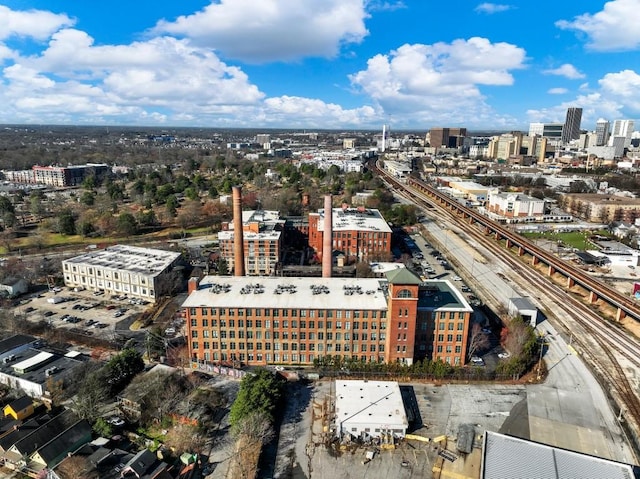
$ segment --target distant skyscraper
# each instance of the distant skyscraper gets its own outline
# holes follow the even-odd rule
[[[571,107],[567,109],[565,122],[562,131],[562,135],[561,139],[563,143],[568,143],[572,140],[579,139],[580,135],[580,128],[582,112],[582,108]]]
[[[631,145],[631,136],[633,132],[634,126],[634,120],[614,120],[613,126],[610,139],[609,140],[609,145],[613,147],[614,138],[619,137],[624,137],[624,147],[627,148]]]
[[[607,143],[609,134],[610,122],[604,119],[599,119],[596,124],[596,146],[602,146]]]

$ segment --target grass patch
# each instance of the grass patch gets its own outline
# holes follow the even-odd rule
[[[561,247],[568,247],[575,248],[579,250],[593,249],[596,246],[588,239],[592,232],[581,232],[577,231],[571,232],[559,232],[552,231],[548,232],[532,232],[520,233],[525,237],[531,240],[536,240],[538,239],[557,243]]]

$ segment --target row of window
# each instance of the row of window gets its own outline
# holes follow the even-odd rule
[[[388,312],[374,310],[370,311],[332,310],[312,310],[253,308],[217,308],[211,307],[195,308],[189,308],[190,316],[213,316],[278,317],[330,318],[343,319],[386,319]]]
[[[136,275],[131,275],[131,276],[127,273],[123,273],[120,279],[120,273],[116,271],[105,270],[103,275],[103,270],[96,268],[95,272],[95,276],[100,277],[104,276],[109,279],[112,278],[116,280],[123,279],[135,283],[140,282],[140,284],[147,284],[147,279],[144,277]],[[64,263],[64,270],[67,271],[71,270],[72,272],[77,273],[79,269],[79,267],[73,264],[70,268],[68,263]],[[88,275],[93,276],[94,274],[94,267],[86,267],[87,273]],[[82,269],[84,270],[84,266]]]
[[[304,351],[349,352],[385,352],[385,344],[371,344],[367,345],[330,343],[326,345],[322,343],[312,343],[308,344],[302,343],[274,343],[250,342],[220,341],[222,342],[214,341],[215,342],[204,341],[202,344],[202,350],[263,350]],[[200,349],[200,344],[196,341],[192,341],[192,351],[196,351]],[[402,347],[406,352],[406,346]]]
[[[273,362],[278,363],[282,362],[289,363],[312,363],[316,356],[315,354],[283,353],[256,353],[252,352],[242,353],[231,353],[214,351],[214,352],[205,351],[202,355],[202,360],[206,362],[209,361],[239,361],[243,363],[247,362],[252,363],[271,363]],[[375,355],[363,355],[359,356],[355,355],[341,355],[344,357],[349,357],[355,360],[374,362],[380,362],[384,361],[384,357]],[[199,361],[198,355],[194,352],[193,360],[197,362]]]
[[[333,332],[315,331],[311,332],[267,331],[221,330],[223,331],[211,330],[191,330],[190,336],[195,339],[200,337],[204,338],[237,339],[272,339],[277,340],[281,339],[286,340],[324,340],[331,341],[335,339],[337,341],[367,341],[386,340],[386,333],[381,331],[379,334],[377,332],[365,333]],[[402,339],[407,340],[406,332]],[[397,338],[401,340],[400,333]]]
[[[342,330],[357,330],[380,329],[384,330],[387,326],[387,322],[379,322],[358,321],[354,322],[330,321],[300,320],[258,320],[212,319],[202,318],[199,326],[197,318],[192,317],[190,323],[192,328],[202,327],[206,328],[210,326],[215,328],[219,327],[224,328],[235,328],[237,323],[237,328],[254,328],[254,323],[256,328],[277,329],[310,329],[314,330],[321,329],[333,329],[335,324],[335,329]]]

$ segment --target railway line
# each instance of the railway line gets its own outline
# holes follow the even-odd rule
[[[590,305],[556,283],[552,276],[546,275],[524,261],[521,255],[517,256],[498,241],[489,241],[483,221],[460,221],[460,214],[444,207],[431,195],[398,181],[379,168],[374,170],[396,191],[420,206],[426,206],[430,212],[455,223],[457,228],[479,243],[503,263],[516,279],[511,280],[538,299],[564,330],[571,333],[573,343],[597,374],[605,390],[615,402],[621,415],[626,421],[625,428],[636,450],[640,451],[640,400],[636,389],[628,375],[625,368],[629,371],[640,369],[640,343],[619,325],[605,319]],[[627,298],[594,280],[575,267],[545,253],[544,263],[554,267],[564,275],[570,274],[578,279],[573,283],[587,289],[585,285],[597,288],[600,299],[607,294],[617,302],[626,304],[627,310],[638,309],[635,304],[628,304]],[[507,230],[511,242],[519,247],[529,242]],[[530,243],[527,253],[534,254],[540,249]]]

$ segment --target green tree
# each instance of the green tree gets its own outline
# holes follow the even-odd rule
[[[83,192],[80,198],[80,202],[88,206],[93,206],[95,202],[95,194],[93,191],[89,190]]]
[[[118,216],[117,229],[120,234],[127,236],[131,236],[137,234],[138,230],[138,224],[133,214],[126,212],[122,213]]]
[[[60,233],[64,235],[76,235],[76,230],[75,217],[73,213],[70,209],[64,209],[58,216],[58,228]]]
[[[242,420],[254,413],[266,418],[271,422],[273,421],[275,409],[280,399],[282,392],[280,384],[273,373],[266,369],[260,369],[254,374],[248,375],[243,378],[240,387],[239,393],[231,408],[229,417],[232,427],[240,424]]]
[[[119,354],[111,358],[108,363],[104,366],[104,373],[105,381],[112,395],[120,391],[130,382],[133,377],[144,369],[144,362],[141,354],[134,349],[129,348],[124,350]]]
[[[108,438],[112,436],[113,432],[113,428],[111,424],[109,424],[104,418],[100,417],[96,419],[96,420],[93,426],[93,429],[99,436]]]

